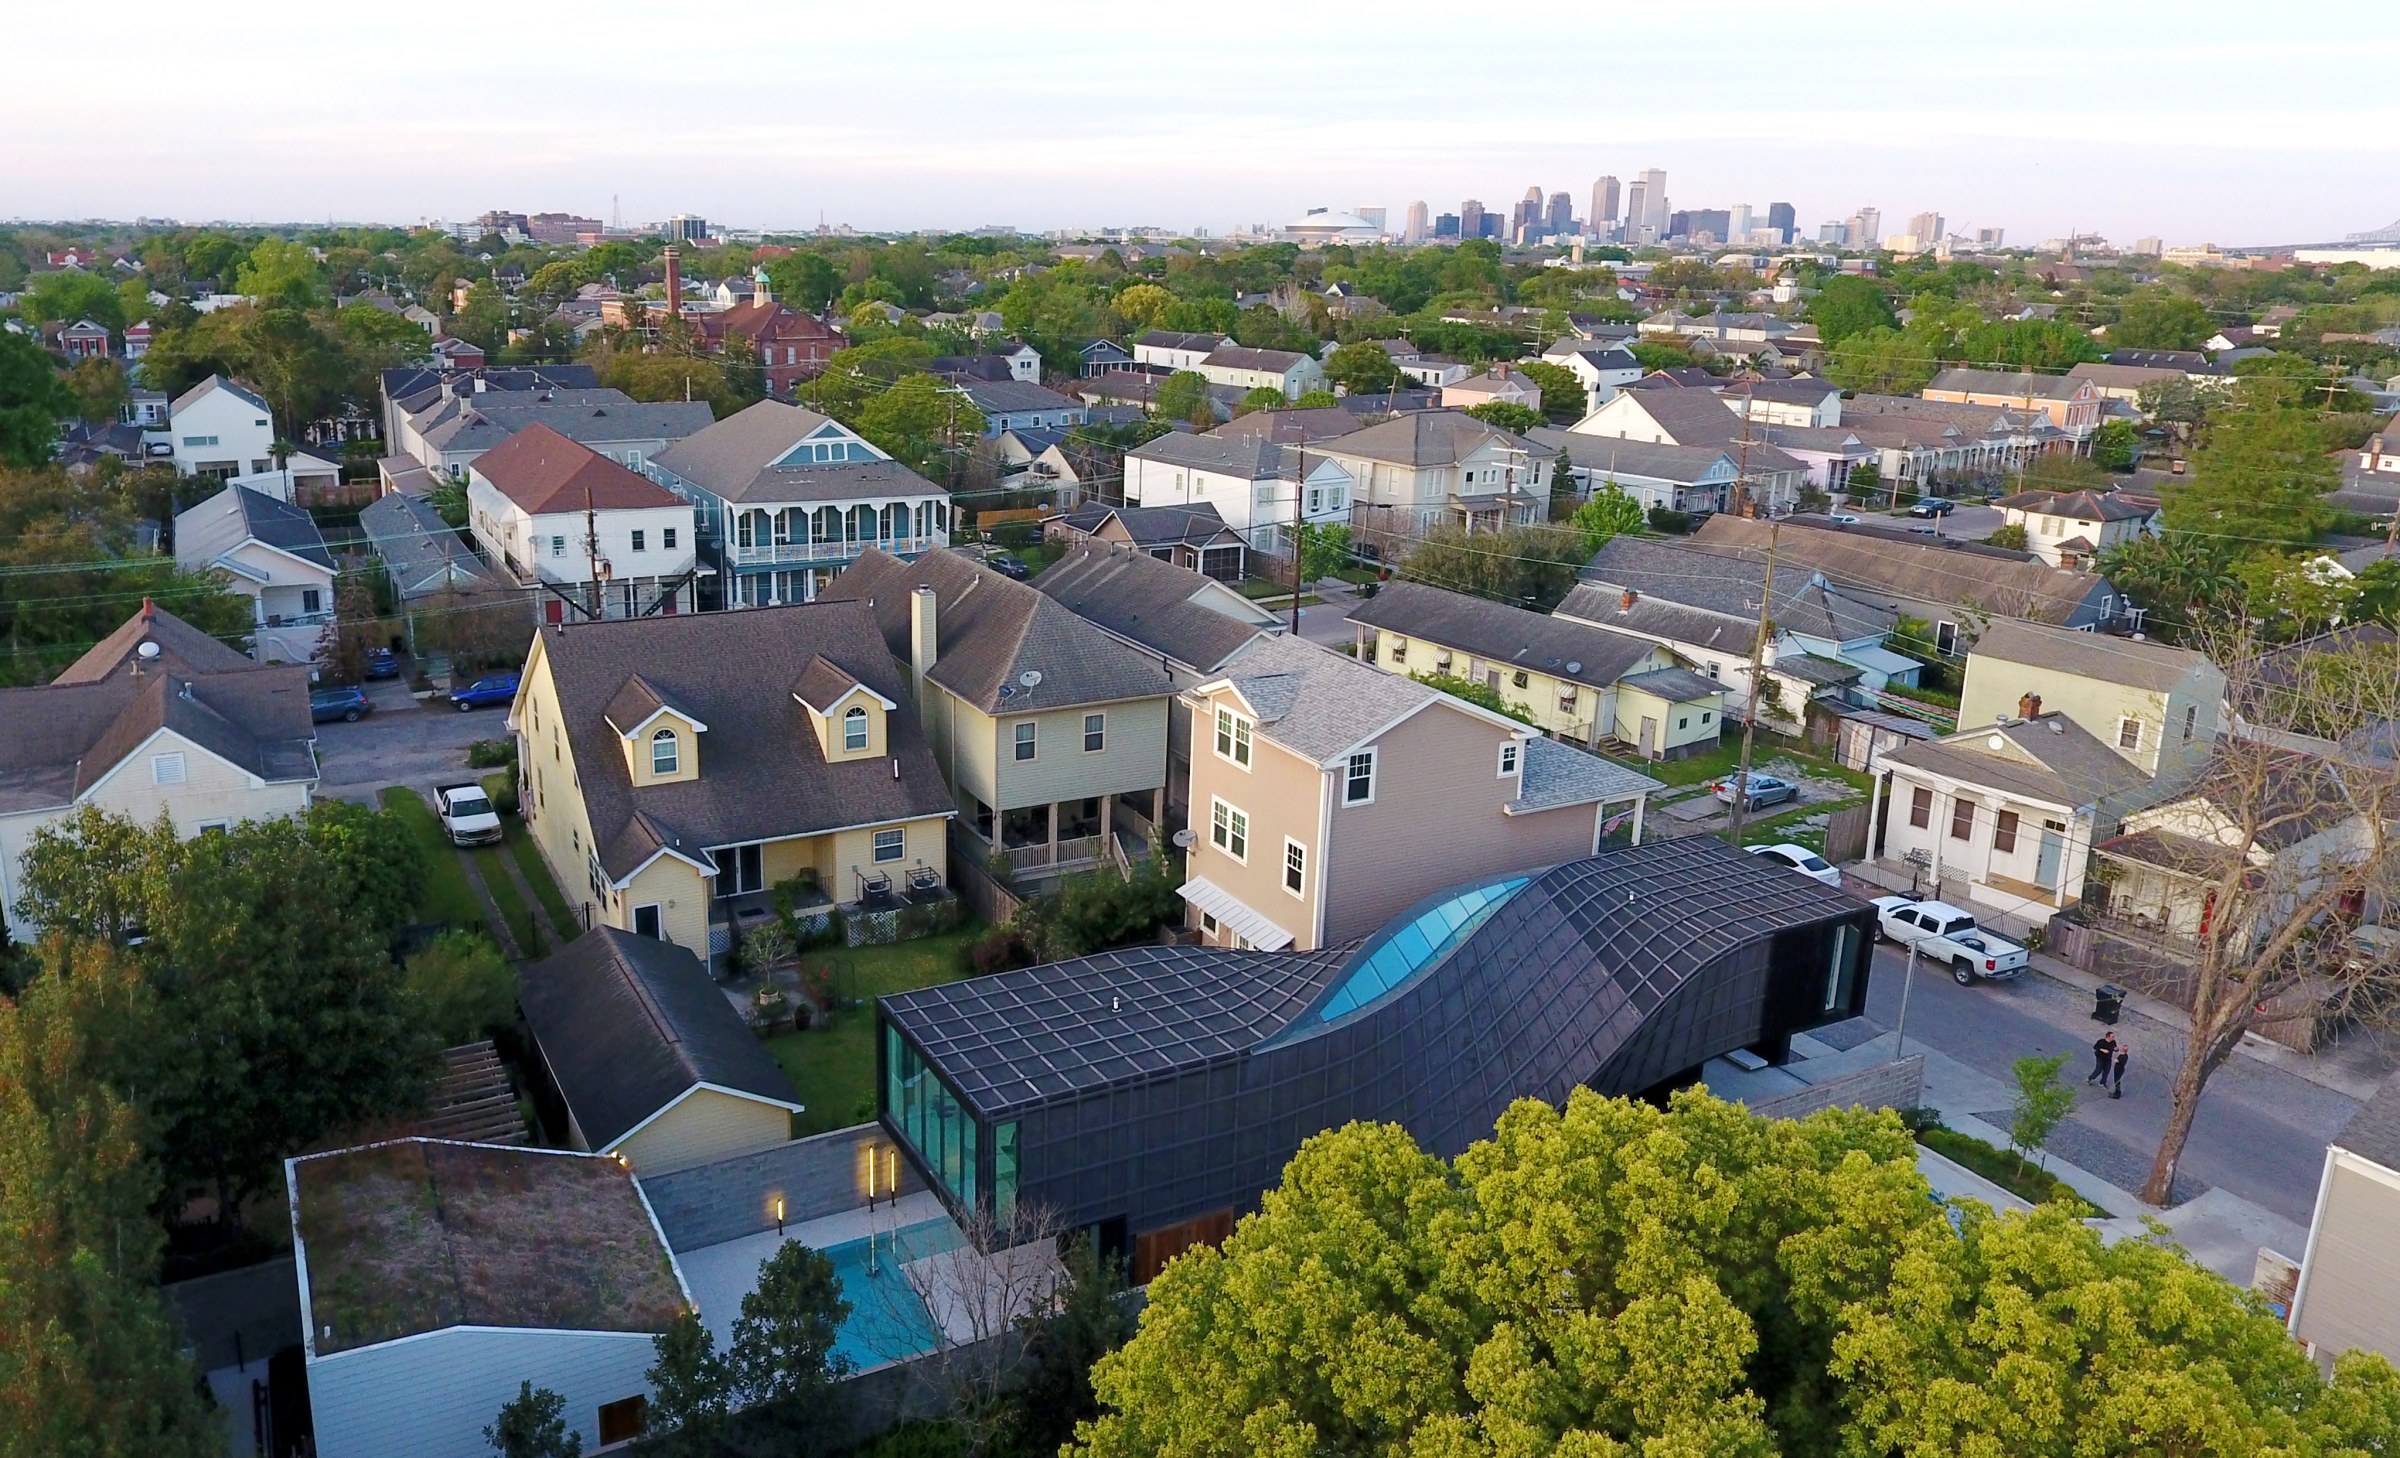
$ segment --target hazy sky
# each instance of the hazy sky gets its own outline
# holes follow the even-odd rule
[[[1583,214],[1594,177],[1664,167],[1676,207],[1793,201],[1803,228],[1872,204],[1896,233],[1918,209],[1942,211],[1952,231],[1997,224],[2023,242],[2069,229],[2241,244],[2330,238],[2400,219],[2400,11],[2392,0],[2296,7],[2105,0],[2072,9],[1940,4],[1546,6],[1219,0],[1204,4],[842,4],[704,0],[678,5],[485,3],[435,10],[251,0],[208,8],[119,0],[103,27],[77,5],[19,6],[7,28],[20,63],[0,92],[0,217],[416,220],[555,209],[638,222],[686,211],[748,227],[847,222],[864,229],[1153,223],[1179,228],[1282,222],[1312,206],[1454,209],[1464,196],[1504,209],[1530,185],[1570,191]]]

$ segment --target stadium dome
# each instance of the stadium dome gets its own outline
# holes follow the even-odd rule
[[[1311,210],[1298,219],[1286,224],[1282,231],[1287,239],[1305,245],[1321,245],[1334,242],[1372,242],[1382,236],[1382,229],[1355,214],[1319,208]]]

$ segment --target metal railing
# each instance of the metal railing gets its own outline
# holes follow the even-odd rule
[[[868,548],[877,548],[894,555],[909,556],[933,550],[945,544],[942,537],[929,535],[872,540],[854,540],[745,546],[735,545],[725,548],[728,562],[741,567],[794,567],[843,563],[854,560]]]

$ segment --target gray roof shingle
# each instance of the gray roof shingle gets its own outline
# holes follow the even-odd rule
[[[1559,606],[1559,615],[1646,633],[1623,608],[1622,593],[1629,589],[1637,594],[1636,609],[1649,598],[1747,625],[1755,625],[1766,574],[1763,563],[1711,553],[1684,545],[1622,535],[1604,544],[1581,573],[1582,581]],[[1771,618],[1784,630],[1841,642],[1884,636],[1897,618],[1890,608],[1867,602],[1816,580],[1786,562],[1776,572]],[[1733,639],[1746,646],[1752,629],[1746,625]],[[1679,640],[1713,647],[1713,641],[1677,636]]]
[[[1261,638],[1237,657],[1223,674],[1258,714],[1257,732],[1314,763],[1326,764],[1413,712],[1438,703],[1464,704],[1410,677],[1370,667],[1346,656],[1300,638]]]
[[[1419,583],[1394,580],[1352,612],[1352,621],[1463,651],[1489,662],[1527,669],[1597,688],[1607,688],[1659,649],[1650,640],[1565,618],[1555,617]]]
[[[1198,672],[1212,672],[1261,634],[1277,631],[1272,615],[1250,607],[1250,618],[1237,618],[1208,605],[1207,598],[1235,595],[1198,573],[1140,552],[1097,541],[1077,545],[1033,580],[1034,588],[1117,636],[1140,644]]]
[[[232,486],[176,515],[178,553],[187,561],[210,561],[252,539],[333,572],[336,565],[312,516],[304,509],[246,487]]]
[[[1786,523],[1778,544],[1779,574],[1795,566],[1816,572],[1830,581],[1857,590],[1925,601],[1966,605],[2008,616],[2022,615],[2054,623],[2068,622],[2093,595],[2109,590],[2104,578],[2051,566],[2025,554],[1957,542],[1907,541],[1794,520]],[[1763,560],[1771,524],[1721,514],[1710,519],[1690,538],[1697,547],[1753,563]]]

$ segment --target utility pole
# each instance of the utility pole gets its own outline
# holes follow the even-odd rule
[[[1293,590],[1290,619],[1290,632],[1296,639],[1300,634],[1300,599],[1302,586],[1305,532],[1304,501],[1306,470],[1304,446],[1295,445],[1294,449],[1297,466],[1294,480],[1295,488],[1292,541],[1293,555]]]
[[[588,595],[588,611],[592,620],[599,620],[604,616],[603,589],[599,548],[596,525],[596,515],[591,488],[586,486],[586,534],[585,543],[590,584]]]
[[[1745,716],[1734,793],[1728,827],[1728,843],[1739,846],[1746,812],[1756,726],[1763,697],[1761,685],[1767,641],[1772,622],[1771,605],[1776,553],[1779,543],[1780,521],[1771,523],[1757,626],[1750,659],[1748,691],[1748,710]]]

